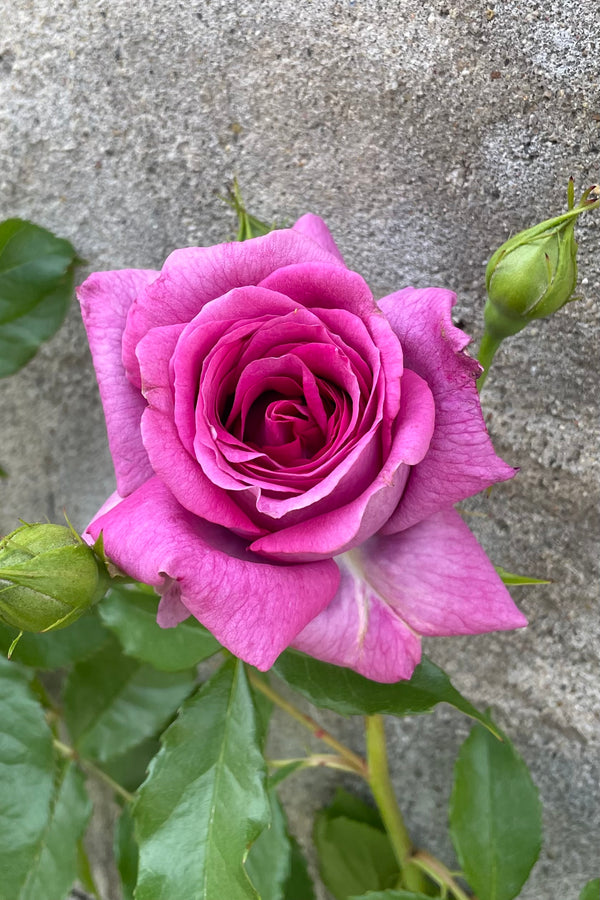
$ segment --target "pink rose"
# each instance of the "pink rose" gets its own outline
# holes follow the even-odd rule
[[[107,555],[133,578],[155,586],[161,595],[158,623],[170,628],[192,613],[234,654],[265,670],[288,645],[383,682],[409,677],[420,658],[420,636],[478,633],[526,624],[483,551],[452,505],[490,485],[513,476],[513,471],[495,455],[484,426],[475,383],[481,366],[463,351],[469,339],[450,321],[454,295],[442,289],[406,289],[375,303],[364,279],[347,268],[323,220],[307,214],[291,228],[241,243],[176,250],[160,271],[128,270],[92,274],[78,291],[100,388],[118,488],[89,526],[93,539],[102,531]]]

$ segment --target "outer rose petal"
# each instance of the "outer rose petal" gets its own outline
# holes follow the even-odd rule
[[[327,608],[318,616],[298,635],[293,644],[295,648],[323,661],[353,669],[371,680],[388,683],[409,678],[421,657],[421,640],[394,612],[384,601],[371,591],[368,585],[345,566],[341,556],[340,561],[342,576],[338,592]]]
[[[527,624],[481,547],[457,513],[449,508],[401,533],[385,537],[377,536],[339,559],[343,579],[336,596],[329,606],[301,632],[294,642],[296,648],[326,661],[350,667],[375,681],[390,682],[409,677],[420,658],[418,635],[443,635],[470,634],[521,627]]]
[[[525,626],[528,620],[518,609],[483,549],[457,512],[451,508],[438,513],[401,533],[388,536],[376,536],[349,554],[354,566],[371,587],[409,626],[422,635],[439,636],[482,633],[498,630],[508,630]]]
[[[429,451],[422,462],[413,469],[405,492],[397,509],[381,532],[388,535],[407,528],[438,511],[470,496],[497,482],[512,478],[516,471],[496,456],[485,427],[476,387],[476,377],[481,371],[480,364],[463,351],[470,338],[452,324],[451,311],[456,296],[450,291],[435,288],[421,289],[407,288],[382,299],[379,304],[402,343],[405,365],[423,377],[432,390],[436,406],[436,424]]]
[[[321,247],[334,255],[342,265],[345,265],[344,260],[334,240],[328,227],[320,217],[311,213],[307,213],[298,220],[291,229],[310,238],[320,245]]]
[[[234,654],[263,670],[268,669],[301,629],[324,608],[335,594],[339,581],[339,570],[333,560],[290,566],[281,566],[265,563],[246,551],[244,543],[223,529],[205,522],[183,508],[158,478],[152,478],[106,514],[95,519],[87,530],[94,540],[102,531],[106,553],[114,563],[133,577],[167,592],[169,610],[163,610],[162,620],[181,621],[176,601],[180,601],[197,618]]]
[[[148,270],[123,270],[93,273],[77,290],[97,377],[105,415],[109,444],[113,460],[119,493],[124,497],[153,475],[141,437],[140,419],[146,403],[141,394],[128,380],[122,360],[122,338],[128,311],[134,299],[144,288],[158,277],[159,272]]]

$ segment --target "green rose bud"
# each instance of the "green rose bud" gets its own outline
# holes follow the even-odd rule
[[[577,243],[574,236],[575,221],[581,213],[599,205],[600,189],[597,185],[584,192],[577,207],[574,206],[574,183],[570,178],[568,190],[568,211],[562,215],[545,221],[510,238],[491,257],[486,270],[486,287],[488,295],[484,311],[485,331],[480,350],[479,358],[487,371],[495,352],[502,340],[521,331],[530,321],[551,315],[571,300],[577,279]],[[485,373],[480,380],[480,388],[485,378]]]
[[[0,620],[23,631],[44,632],[65,627],[78,618],[105,594],[110,580],[105,568],[92,549],[85,544],[74,531],[67,527],[50,524],[25,524],[0,541]]]

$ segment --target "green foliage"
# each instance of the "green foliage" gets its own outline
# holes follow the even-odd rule
[[[600,878],[596,878],[589,882],[587,884],[583,889],[579,897],[579,900],[600,900]]]
[[[153,736],[142,741],[118,756],[113,757],[102,764],[102,769],[115,781],[128,791],[134,793],[145,779],[151,762],[160,747],[157,737]]]
[[[431,900],[425,895],[403,890],[387,890],[385,891],[370,892],[360,897],[356,896],[348,898],[348,900]]]
[[[222,649],[215,638],[193,617],[179,624],[176,628],[164,629],[157,625],[156,618],[159,599],[153,590],[142,586],[122,586],[113,587],[98,607],[99,614],[103,622],[119,639],[126,654],[163,671],[178,671],[190,668]]]
[[[233,183],[226,201],[234,210],[238,219],[238,231],[236,235],[236,241],[242,241],[265,235],[272,231],[276,226],[263,222],[247,212],[241,194],[238,183],[236,178]]]
[[[70,761],[64,768],[56,788],[50,812],[42,838],[38,843],[36,856],[28,873],[27,879],[18,896],[18,900],[64,900],[77,875],[78,865],[78,842],[84,831],[91,812],[91,805],[85,789],[84,775]]]
[[[128,808],[125,806],[115,826],[114,845],[115,860],[121,881],[123,900],[133,900],[138,871],[139,853],[134,834],[134,825],[133,818]]]
[[[251,847],[245,866],[247,874],[262,900],[285,900],[285,888],[291,873],[291,846],[285,817],[275,790],[269,790],[269,799],[271,810],[271,825],[265,828]]]
[[[182,672],[161,673],[124,655],[117,641],[113,639],[107,642],[94,656],[75,665],[68,677],[64,693],[65,720],[75,746],[81,754],[103,762],[120,755],[160,730],[192,690],[195,680],[195,672],[190,670]]]
[[[47,670],[65,667],[91,656],[107,641],[109,634],[102,626],[95,614],[88,613],[67,628],[43,634],[24,633],[12,654],[12,659],[32,667]],[[0,624],[0,652],[5,656],[18,633],[16,629]]]
[[[18,666],[1,658],[0,663],[0,796],[1,800],[0,831],[0,900],[16,900],[27,883],[29,870],[33,867],[48,824],[52,806],[54,769],[52,738],[41,707],[31,694],[26,677]]]
[[[15,664],[0,658],[0,872],[0,900],[63,900],[76,877],[77,865],[77,843],[89,818],[90,808],[81,773],[70,763],[56,771],[51,734],[45,720],[43,710],[29,689],[27,675]]]
[[[73,293],[75,251],[69,242],[58,238],[48,231],[27,221],[15,218],[0,223],[0,378],[12,375],[28,362],[35,354],[40,344],[54,334],[64,319]]]
[[[337,900],[346,900],[351,895],[373,890],[380,890],[396,883],[399,876],[398,865],[392,846],[375,810],[343,791],[338,791],[332,804],[318,813],[315,823],[314,837],[319,859],[319,869],[323,882]]]
[[[511,573],[499,566],[495,566],[496,571],[502,580],[504,584],[511,586],[541,584],[547,584],[551,583],[548,579],[540,579],[528,576]]]
[[[269,822],[269,802],[265,787],[265,766],[260,747],[260,726],[242,662],[231,659],[184,704],[176,719],[162,737],[162,748],[152,764],[148,778],[141,788],[133,811],[140,850],[140,867],[135,900],[221,900],[228,898],[256,900],[257,896],[243,868],[246,850]]]
[[[291,851],[290,866],[290,873],[284,889],[284,896],[283,900],[316,900],[313,885],[308,872],[307,864],[301,849],[298,843],[293,836],[290,836]]]
[[[475,726],[461,748],[456,764],[454,783],[450,806],[450,831],[455,848],[466,878],[480,900],[510,900],[517,896],[537,858],[541,847],[541,809],[537,791],[524,762],[507,739],[502,742],[496,740],[483,728]]]
[[[488,715],[480,712],[454,688],[446,674],[425,656],[415,670],[411,679],[393,684],[383,684],[371,681],[349,669],[333,666],[294,651],[286,651],[275,663],[274,672],[316,706],[326,708],[343,715],[365,715],[386,714],[396,716],[405,716],[428,712],[440,702],[445,702],[480,722],[494,733],[498,733]]]

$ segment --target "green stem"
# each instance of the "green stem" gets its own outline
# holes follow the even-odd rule
[[[478,391],[481,392],[488,375],[491,364],[496,352],[501,344],[501,340],[492,337],[485,331],[479,349],[478,359],[484,370],[482,374],[479,378],[477,384]]]
[[[379,715],[366,717],[366,738],[368,773],[368,782],[382,818],[399,865],[404,885],[409,890],[422,891],[426,886],[426,882],[421,872],[411,864],[412,847],[411,840],[396,799],[389,773],[384,724],[383,718]]]
[[[252,670],[248,668],[248,677],[253,687],[264,695],[280,708],[310,731],[313,735],[336,751],[336,753],[344,759],[352,771],[364,778],[368,777],[366,761],[320,726],[314,719],[300,710],[293,704],[282,696],[256,675]]]
[[[412,863],[424,872],[441,887],[452,893],[456,900],[477,900],[473,897],[469,897],[456,882],[452,874],[443,863],[425,851],[418,851],[412,857]]]
[[[299,769],[315,767],[325,767],[337,770],[350,772],[354,774],[357,774],[355,765],[350,765],[341,755],[323,754],[311,754],[310,756],[298,758],[282,759],[267,759],[267,764],[276,769],[280,769],[297,763]]]
[[[85,770],[105,782],[112,790],[123,798],[126,802],[130,803],[134,801],[134,795],[117,782],[109,775],[87,759],[82,759],[77,753],[75,749],[65,744],[57,739],[53,739],[53,746],[62,756],[76,762]]]

